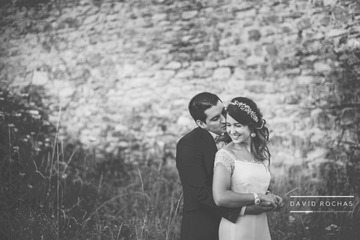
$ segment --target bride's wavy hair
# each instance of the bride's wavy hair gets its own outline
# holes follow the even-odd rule
[[[249,127],[252,133],[256,133],[256,137],[252,137],[251,146],[251,152],[255,158],[261,161],[270,160],[271,155],[267,145],[269,138],[269,131],[266,125],[266,122],[262,114],[257,106],[255,102],[248,98],[242,97],[233,98],[227,107],[227,113],[234,119],[241,124]]]

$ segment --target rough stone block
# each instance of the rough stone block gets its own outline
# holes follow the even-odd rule
[[[183,12],[181,16],[183,18],[181,19],[188,20],[189,20],[197,16],[198,15],[198,11],[187,11]]]
[[[326,32],[326,37],[331,38],[341,36],[347,34],[348,31],[344,29],[331,29],[330,31]]]
[[[265,62],[265,58],[262,56],[251,56],[246,59],[246,65],[250,67],[253,67],[264,63]]]
[[[231,74],[231,72],[230,68],[226,67],[219,67],[221,68],[217,68],[213,73],[213,78],[216,79],[226,79],[230,78]]]
[[[296,26],[297,24],[297,29],[300,30],[306,29],[311,27],[312,25],[311,26],[311,22],[310,18],[302,18],[304,19],[300,19],[297,23]]]
[[[248,33],[248,40],[251,41],[259,41],[260,37],[261,39],[261,34],[259,30],[257,29],[251,29],[253,30],[249,30]]]
[[[180,71],[176,74],[176,78],[187,78],[185,79],[193,78],[194,76],[194,71],[192,70],[183,70],[185,71]]]
[[[197,78],[206,78],[211,76],[212,75],[212,71],[208,69],[204,68],[195,68],[194,71],[194,77]]]
[[[219,61],[218,62],[219,67],[234,67],[238,65],[237,60],[233,58],[226,58],[228,59],[224,59]]]
[[[218,67],[218,66],[217,62],[213,61],[205,61],[204,63],[204,67],[207,69],[214,69]]]
[[[341,6],[336,6],[332,8],[332,15],[335,19],[335,23],[340,26],[343,24],[347,23],[351,18],[351,14],[349,10],[349,8],[345,8]]]
[[[278,24],[282,23],[284,21],[282,16],[281,16],[277,14],[270,14],[266,15],[262,17],[262,21],[267,25],[271,25]]]
[[[324,159],[329,152],[329,149],[323,148],[318,147],[318,148],[314,149],[316,150],[311,151],[306,154],[306,157],[308,161],[313,161],[320,158],[320,159]]]
[[[285,96],[284,101],[284,103],[289,104],[299,104],[301,100],[302,97],[299,94],[293,93],[290,95]]]
[[[89,17],[85,18],[85,20],[83,22],[84,25],[87,25],[95,23],[98,19],[98,15],[90,15]]]
[[[272,36],[278,31],[277,28],[276,28],[272,26],[267,26],[265,27],[261,27],[260,32],[261,30],[261,35],[264,37],[268,37],[272,39],[272,40],[274,39],[270,37]]]
[[[47,72],[38,71],[34,71],[33,74],[32,80],[32,84],[39,86],[45,85],[48,81],[48,79],[49,77]]]
[[[358,114],[355,109],[351,108],[347,108],[342,110],[340,121],[341,125],[347,126],[350,125],[354,124],[356,121]]]
[[[67,98],[72,96],[75,92],[75,88],[73,87],[68,87],[61,89],[59,92],[59,97],[62,98]]]
[[[255,8],[251,8],[246,10],[241,11],[237,11],[236,14],[236,18],[241,19],[247,18],[250,17],[254,17],[258,14],[257,13]]]
[[[321,109],[318,108],[311,111],[311,118],[314,119],[315,125],[316,126],[320,129],[323,130],[327,130],[334,129],[335,125],[334,119],[329,114],[325,112]]]
[[[270,57],[276,57],[278,55],[278,51],[277,47],[273,44],[268,45],[266,47],[266,51]]]
[[[273,83],[260,81],[250,81],[245,88],[249,91],[255,93],[273,93],[275,92],[274,85]]]
[[[171,70],[161,70],[163,71],[159,71],[155,74],[154,78],[156,79],[160,79],[167,80],[171,78],[175,75],[175,71]]]
[[[322,62],[316,62],[314,65],[314,69],[315,71],[321,73],[325,73],[323,74],[330,72],[332,69],[330,65],[326,63]]]
[[[246,80],[247,73],[246,70],[242,69],[238,67],[234,69],[233,77],[234,77],[239,80]]]
[[[290,118],[289,117],[285,118],[281,118],[277,117],[276,119],[272,119],[270,123],[269,121],[269,126],[272,130],[278,134],[286,133],[292,130],[293,129],[292,124],[292,122]]]
[[[154,14],[152,17],[152,21],[157,22],[159,22],[166,19],[167,18],[167,14],[165,13],[157,13],[159,14]]]
[[[287,69],[284,71],[285,75],[291,75],[289,76],[293,75],[296,76],[300,75],[301,71],[301,69],[299,68],[290,68],[292,69]]]
[[[164,68],[164,69],[168,69],[175,70],[179,69],[183,66],[182,65],[180,62],[172,61],[168,63]]]
[[[327,13],[326,15],[324,15],[320,18],[319,22],[321,25],[326,27],[330,25],[331,21],[331,15],[330,17]]]
[[[360,49],[360,39],[356,39],[352,38],[350,39],[348,39],[346,44],[349,50],[351,51],[355,50]]]
[[[297,77],[293,80],[297,83],[295,84],[302,85],[309,85],[314,82],[314,77],[312,76],[299,76]]]

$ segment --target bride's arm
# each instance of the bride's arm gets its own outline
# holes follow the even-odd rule
[[[214,171],[213,184],[213,197],[216,205],[226,207],[240,207],[254,204],[255,197],[253,193],[237,193],[231,190],[230,191],[231,178],[231,174],[226,167],[222,164],[216,164]],[[257,193],[260,198],[261,202],[269,202],[275,204],[272,198],[263,194]]]

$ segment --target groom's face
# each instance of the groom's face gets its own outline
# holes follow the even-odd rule
[[[219,100],[216,105],[209,108],[204,111],[204,112],[207,116],[205,121],[206,122],[201,125],[200,126],[205,129],[219,135],[225,132],[226,130],[226,120],[224,114],[225,109],[223,103]]]

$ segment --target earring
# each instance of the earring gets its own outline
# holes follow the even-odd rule
[[[250,135],[252,138],[256,137],[256,135],[253,131]]]

